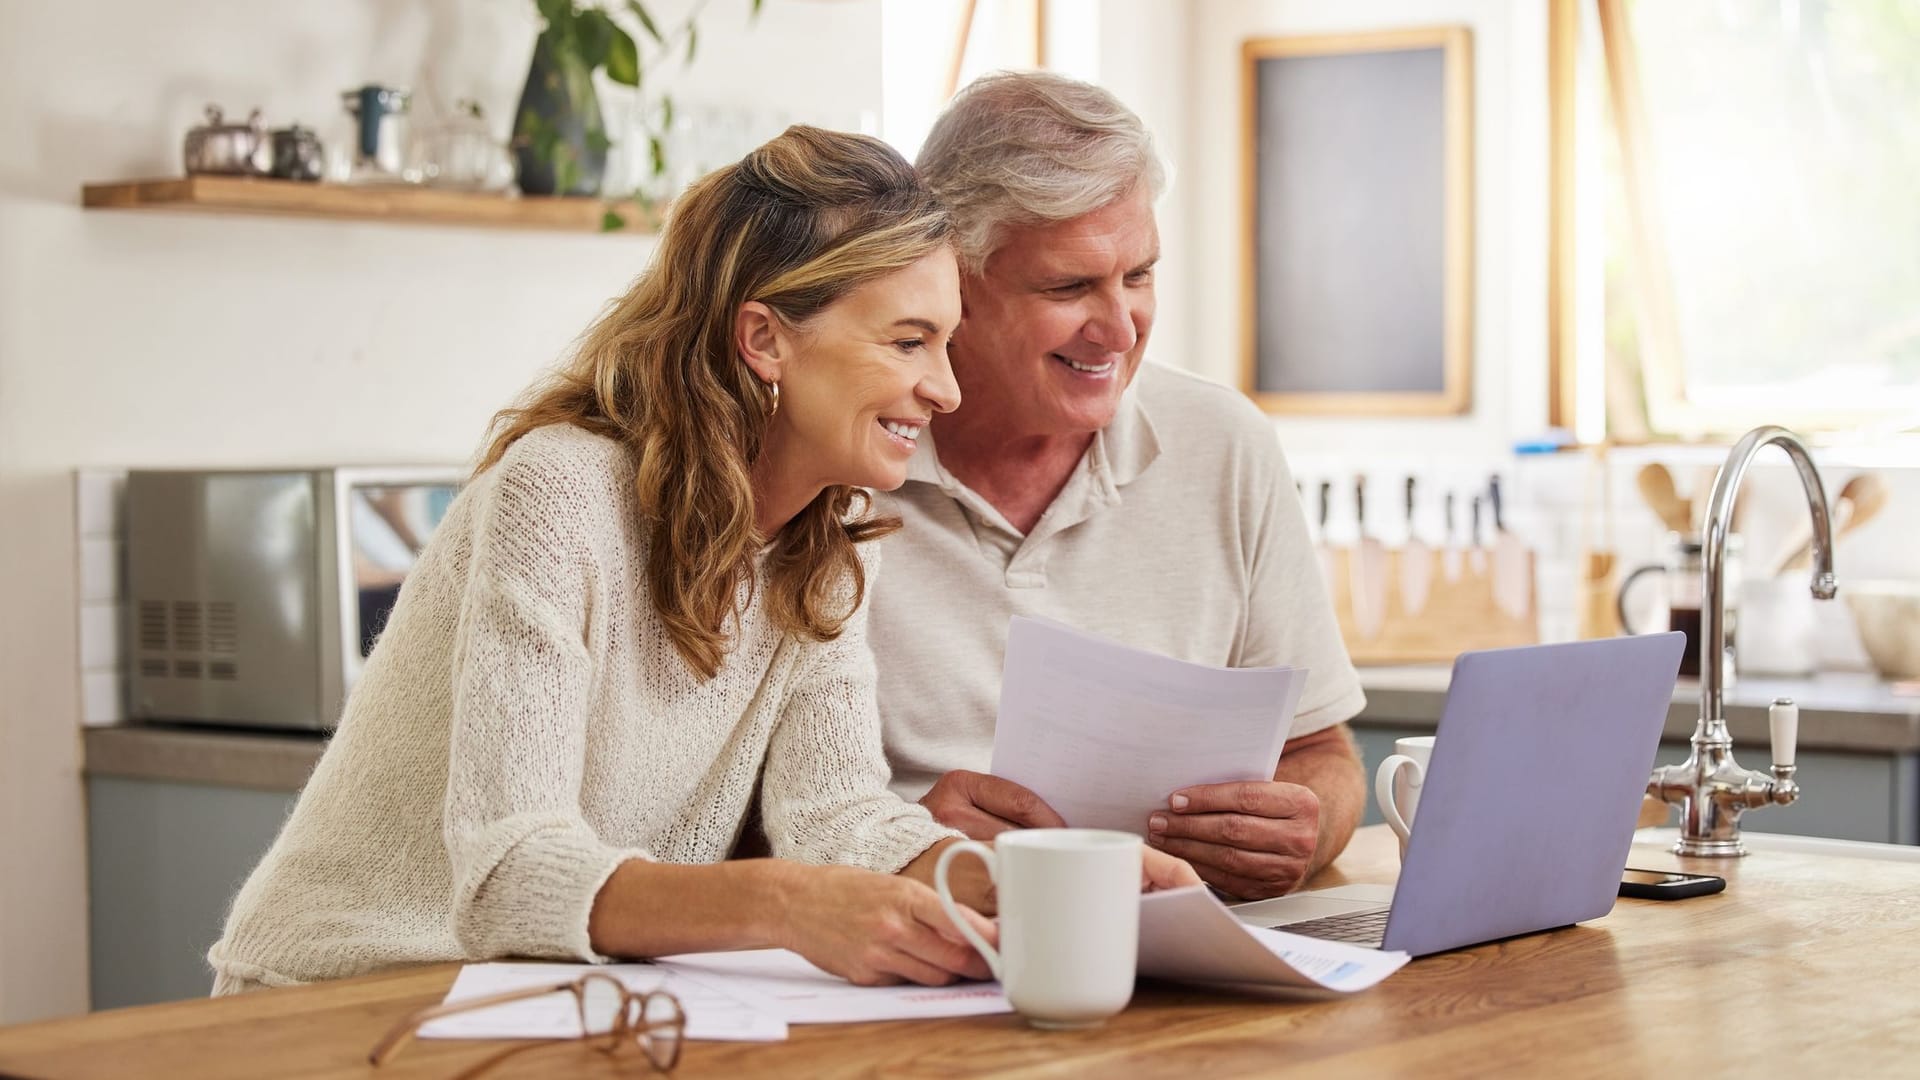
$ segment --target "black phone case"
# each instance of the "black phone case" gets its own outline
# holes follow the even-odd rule
[[[1724,890],[1726,883],[1724,878],[1707,875],[1700,875],[1689,880],[1659,884],[1622,881],[1619,886],[1618,895],[1624,897],[1657,900],[1675,900],[1716,893]],[[1642,873],[1667,873],[1667,871],[1654,871],[1638,870]]]

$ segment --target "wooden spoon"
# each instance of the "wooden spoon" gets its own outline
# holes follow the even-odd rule
[[[1877,515],[1884,507],[1889,496],[1884,480],[1874,473],[1859,473],[1847,480],[1836,496],[1832,512],[1832,531],[1835,544],[1842,537],[1856,530]],[[1808,535],[1774,568],[1773,577],[1810,565],[1812,552],[1811,525],[1804,530]]]
[[[1659,519],[1673,532],[1687,533],[1690,527],[1691,508],[1688,502],[1677,494],[1672,475],[1665,465],[1651,463],[1642,467],[1637,474],[1637,483],[1643,498]]]

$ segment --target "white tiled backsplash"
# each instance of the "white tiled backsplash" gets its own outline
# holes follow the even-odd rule
[[[75,475],[76,534],[79,546],[77,565],[78,579],[82,720],[88,726],[111,725],[125,720],[125,663],[122,654],[122,614],[124,599],[124,530],[122,513],[125,470],[78,470]]]

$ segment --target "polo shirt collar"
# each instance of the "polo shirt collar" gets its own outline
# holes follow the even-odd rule
[[[1117,488],[1132,482],[1159,456],[1161,449],[1157,433],[1140,395],[1140,381],[1149,375],[1144,365],[1123,395],[1114,419],[1094,437],[1086,461],[1097,477]],[[931,423],[920,433],[914,455],[909,460],[907,481],[933,484],[950,493],[958,487],[958,482],[939,463]]]

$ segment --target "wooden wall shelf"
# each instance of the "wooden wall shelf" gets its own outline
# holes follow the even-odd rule
[[[658,214],[643,211],[631,202],[615,204],[588,197],[520,197],[405,186],[381,187],[302,182],[262,178],[200,175],[176,178],[90,184],[83,186],[82,205],[90,209],[144,209],[236,214],[256,214],[385,222],[592,232],[601,231],[606,210],[615,209],[629,222],[625,231],[647,233],[658,229]]]

